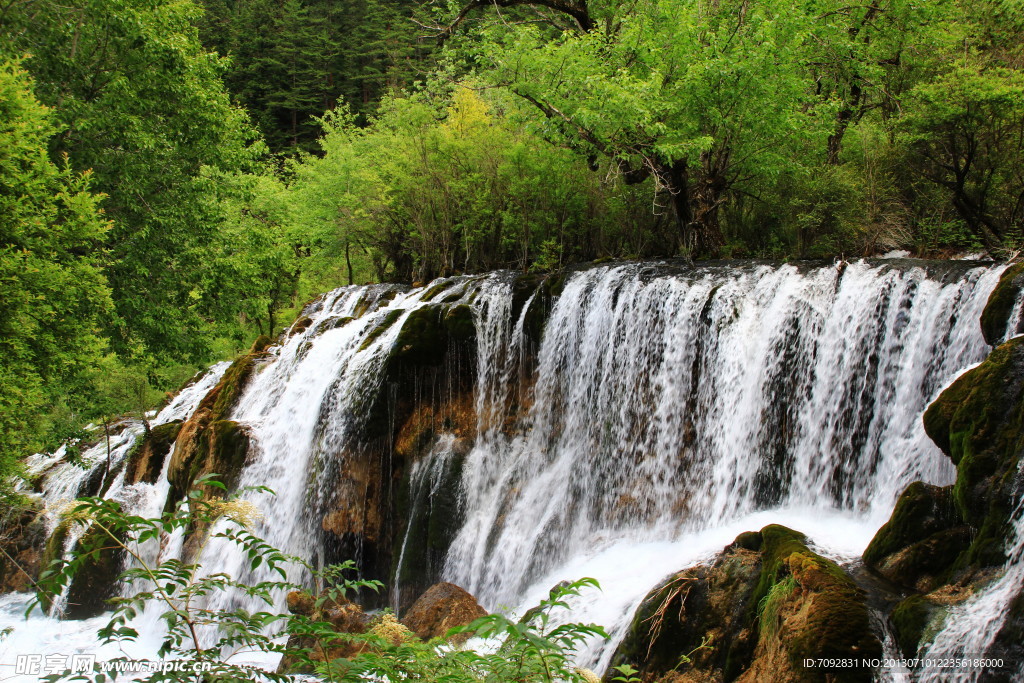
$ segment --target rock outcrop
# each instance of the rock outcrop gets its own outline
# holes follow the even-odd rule
[[[237,360],[230,366],[216,386],[204,397],[191,417],[180,426],[168,470],[168,479],[172,487],[166,504],[169,508],[188,493],[197,478],[205,474],[217,473],[224,484],[230,487],[235,483],[248,453],[249,438],[245,428],[235,422],[225,419],[239,398],[257,362],[263,355],[263,351],[253,351]]]
[[[987,343],[993,346],[997,344],[1006,336],[1013,336],[1023,331],[1019,323],[1014,330],[1007,330],[1010,319],[1016,301],[1024,289],[1024,262],[1012,265],[1003,273],[997,286],[991,293],[986,306],[982,314],[980,322],[983,334]]]

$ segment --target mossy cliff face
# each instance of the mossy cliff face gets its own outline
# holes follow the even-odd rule
[[[1008,331],[1011,336],[1020,333],[1020,328],[1013,330],[1007,330],[1008,323],[1015,303],[1024,288],[1024,263],[1019,263],[1009,267],[1002,275],[998,284],[991,294],[981,317],[981,326],[986,342],[991,345],[997,345]]]
[[[181,429],[182,424],[180,420],[154,426],[139,438],[127,457],[125,467],[125,482],[132,484],[142,482],[153,484],[157,481],[162,470],[164,462]]]
[[[240,397],[256,363],[263,355],[262,351],[249,353],[233,363],[218,383],[202,400],[194,413],[179,429],[168,470],[168,480],[172,483],[167,505],[172,506],[188,493],[196,479],[205,474],[216,473],[224,484],[230,487],[236,482],[248,451],[248,434],[240,424],[225,419]]]
[[[752,683],[766,681],[870,681],[874,672],[863,668],[821,670],[802,666],[804,658],[873,658],[881,655],[881,646],[871,631],[868,611],[863,593],[839,566],[808,549],[804,535],[781,526],[771,525],[759,531],[743,534],[720,554],[713,563],[684,570],[650,593],[636,614],[629,633],[613,658],[613,664],[628,663],[640,670],[644,683],[669,683],[686,680],[738,680]],[[691,664],[679,664],[682,655],[690,655]]]
[[[864,553],[865,564],[894,583],[909,591],[888,616],[901,650],[909,656],[935,636],[951,606],[962,602],[984,586],[1004,564],[1011,515],[1020,494],[1016,480],[1024,433],[1024,339],[1014,339],[996,348],[982,364],[961,376],[932,403],[924,414],[925,431],[957,467],[957,478],[952,486],[938,487],[918,482],[910,485],[901,496],[889,521],[881,528]],[[1024,632],[1024,611],[1013,613],[996,646],[1021,642],[1014,633]],[[1016,277],[1011,268],[1000,287]]]
[[[972,528],[973,541],[959,560],[959,566],[998,566],[1005,561],[1004,549],[1010,515],[1015,504],[1014,477],[1024,441],[1024,339],[1014,339],[995,349],[984,362],[955,381],[925,412],[924,423],[927,433],[957,466],[957,477],[952,489],[952,500],[961,519]]]

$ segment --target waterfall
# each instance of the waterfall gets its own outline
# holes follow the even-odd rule
[[[981,268],[929,274],[925,268],[856,262],[845,269],[766,265],[665,272],[644,264],[592,269],[572,275],[548,318],[540,351],[532,406],[517,434],[482,439],[467,458],[465,469],[466,521],[449,551],[444,578],[469,589],[487,605],[524,605],[561,579],[573,579],[572,570],[607,572],[601,601],[620,609],[637,603],[656,580],[709,552],[717,551],[737,533],[762,522],[788,520],[826,548],[859,538],[847,551],[858,554],[889,513],[899,492],[914,479],[951,484],[955,469],[923,433],[920,416],[950,375],[988,353],[976,321],[1000,272]],[[621,609],[610,626],[620,636],[630,609]],[[633,582],[617,569],[624,563],[644,577]],[[481,358],[502,368],[507,358]]]
[[[266,486],[275,492],[250,495],[265,515],[255,531],[274,545],[318,565],[348,558],[370,564],[378,553],[357,536],[328,530],[390,524],[395,534],[391,600],[399,604],[416,534],[411,522],[444,503],[458,508],[447,549],[433,574],[470,590],[486,608],[524,610],[560,580],[594,576],[604,588],[576,599],[572,619],[604,624],[613,636],[611,643],[591,643],[580,659],[595,668],[605,666],[641,598],[663,577],[714,554],[741,532],[778,522],[807,533],[818,551],[843,560],[859,556],[905,486],[918,479],[941,485],[952,483],[956,470],[923,432],[921,413],[953,377],[988,354],[977,320],[1003,268],[960,263],[883,260],[826,265],[753,263],[687,266],[653,263],[607,265],[570,272],[551,292],[535,284],[524,293],[514,272],[449,278],[413,290],[387,284],[341,288],[322,296],[302,313],[307,321],[261,358],[229,417],[247,428],[251,447],[238,486]],[[476,433],[470,441],[440,429],[418,460],[404,465],[366,460],[373,447],[390,460],[395,444],[368,440],[365,433],[381,420],[394,420],[396,402],[385,380],[404,325],[418,310],[439,304],[470,307],[476,331],[472,400]],[[253,570],[238,549],[215,538],[200,559],[208,569],[253,582],[273,578],[264,566]],[[406,519],[377,520],[367,506],[338,509],[337,501],[398,500],[390,472],[401,471],[407,485]],[[76,493],[88,474],[66,474],[60,453],[38,457],[33,467],[52,467],[45,486],[47,500]],[[161,412],[158,422],[187,416],[220,375],[215,371]],[[133,489],[134,509],[159,513],[168,490],[165,471],[157,485]],[[226,593],[211,600],[214,609],[258,606],[246,597]],[[1020,579],[1021,551],[1018,547],[1002,580],[987,596]],[[1000,596],[964,610],[993,615]],[[129,487],[114,483],[106,495],[129,498]],[[125,443],[133,444],[139,425],[125,429]],[[542,336],[532,321],[544,315]]]

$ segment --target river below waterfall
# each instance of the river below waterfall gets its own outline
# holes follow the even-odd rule
[[[423,556],[412,547],[412,516],[454,494],[458,515],[432,577],[463,586],[488,609],[523,613],[559,581],[594,576],[603,587],[574,599],[571,619],[602,624],[612,641],[588,643],[578,661],[599,671],[606,667],[640,600],[666,575],[713,556],[742,532],[777,523],[805,532],[819,553],[852,565],[890,514],[899,492],[916,479],[944,486],[954,481],[954,466],[923,432],[921,414],[942,388],[989,353],[977,322],[1003,267],[972,263],[870,260],[843,264],[615,264],[570,272],[543,310],[543,332],[531,347],[529,326],[542,290],[519,294],[512,272],[452,278],[415,289],[381,285],[335,289],[307,308],[305,328],[283,338],[260,363],[229,417],[248,428],[252,445],[238,484],[267,486],[277,494],[252,497],[265,513],[257,532],[281,549],[316,561],[333,553],[325,535],[338,504],[336,481],[369,425],[366,397],[381,393],[389,358],[406,321],[418,310],[442,299],[449,306],[469,306],[475,327],[471,438],[437,429],[428,453],[407,469],[408,519],[395,519],[390,588],[393,602]],[[24,621],[25,594],[0,597],[0,627],[14,629],[0,644],[0,677],[11,676],[15,653],[95,653],[102,659],[123,654],[94,640],[104,617],[65,622],[38,613]],[[60,463],[60,452],[30,462],[43,476],[42,495],[50,506],[76,493],[92,471]],[[113,483],[107,493],[140,514],[158,514],[169,493],[165,475],[155,485]],[[227,368],[223,363],[188,388],[152,422],[186,418]],[[211,544],[201,560],[216,569],[256,580],[266,578],[230,546]],[[1024,563],[1018,548],[1012,555],[1010,571],[981,608],[997,621]],[[156,613],[139,615],[140,640],[126,652],[134,658],[153,658],[161,637]],[[111,457],[122,459],[142,427],[126,426]],[[215,607],[249,606],[240,595],[217,596]],[[105,445],[85,454],[94,469],[107,458]],[[352,553],[357,561],[382,554],[357,543]],[[243,653],[239,659],[276,665]]]

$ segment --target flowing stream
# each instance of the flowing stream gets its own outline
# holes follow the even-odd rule
[[[551,307],[538,348],[530,351],[525,328],[536,293],[515,307],[512,273],[453,278],[412,290],[384,285],[343,288],[325,295],[307,309],[309,327],[284,339],[260,365],[230,417],[249,428],[253,445],[239,485],[270,487],[277,495],[254,494],[265,516],[257,531],[275,546],[318,562],[326,553],[319,524],[347,450],[367,419],[366,397],[379,392],[384,364],[404,322],[415,310],[438,300],[471,306],[476,327],[476,436],[459,469],[460,519],[439,574],[472,592],[486,608],[523,611],[560,580],[595,577],[603,586],[576,599],[572,619],[603,624],[613,636],[611,643],[591,642],[580,655],[580,663],[602,670],[645,594],[665,576],[714,554],[741,532],[780,522],[806,533],[821,552],[847,562],[860,555],[906,485],[918,479],[941,485],[952,483],[955,468],[923,432],[920,415],[946,384],[989,353],[977,321],[1002,267],[897,260],[831,265],[710,265],[682,268],[660,264],[624,264],[571,272]],[[1024,530],[1018,522],[1017,543],[1003,579],[963,609],[991,626],[939,634],[933,647],[969,638],[968,651],[982,651],[1022,581]],[[409,469],[412,510],[429,506],[456,459],[454,435],[440,434],[428,456]],[[62,452],[34,458],[32,468],[45,474],[44,499],[51,505],[78,492],[91,471],[60,463]],[[210,569],[257,581],[271,576],[226,544],[211,543],[203,556]],[[159,512],[168,490],[164,475],[156,486],[112,484],[108,492],[141,512]],[[27,647],[30,629],[10,615],[25,597],[0,597],[0,625],[16,629],[0,646],[0,662]],[[224,370],[223,364],[180,395],[155,421],[185,418]],[[133,424],[124,429],[111,453],[122,459],[142,428]],[[88,632],[96,624],[32,617],[47,628]],[[222,595],[214,607],[252,606],[238,595]],[[395,554],[400,568],[407,559],[410,532],[406,529]],[[85,454],[90,468],[102,467],[97,446]],[[525,390],[517,379],[534,371],[534,379]]]

